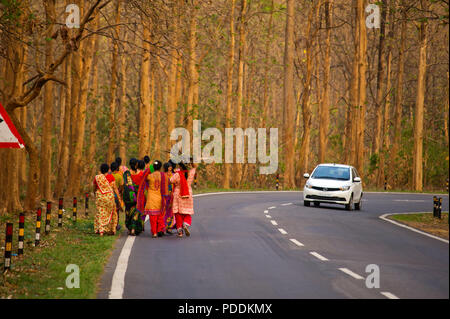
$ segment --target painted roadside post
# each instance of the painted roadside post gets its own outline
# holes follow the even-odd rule
[[[73,221],[75,221],[76,223],[77,219],[77,197],[73,197]]]
[[[25,215],[22,211],[19,216],[19,225],[18,244],[18,256],[19,256],[23,255],[24,245],[24,229],[25,219]]]
[[[40,206],[37,210],[36,225],[35,245],[36,246],[34,247],[39,246],[40,242],[40,238],[41,220],[41,216],[42,210]]]
[[[63,213],[63,198],[59,198],[58,213],[58,227],[62,227]]]
[[[51,213],[51,202],[47,202],[46,214],[45,227],[45,234],[48,235],[50,231]]]
[[[4,267],[4,271],[9,270],[11,266],[11,258],[12,244],[13,228],[13,224],[11,223],[7,223],[6,226],[5,248]]]
[[[85,217],[88,217],[89,215],[89,193],[85,193]]]
[[[276,190],[279,190],[279,174],[277,174],[276,177]]]

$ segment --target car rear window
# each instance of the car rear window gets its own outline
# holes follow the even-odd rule
[[[314,179],[326,179],[345,180],[349,180],[350,178],[350,169],[345,167],[327,166],[318,166],[315,170],[311,177]]]

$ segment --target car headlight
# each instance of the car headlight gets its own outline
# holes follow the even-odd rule
[[[341,191],[346,191],[350,189],[350,186],[343,186],[341,187],[340,188]]]
[[[313,187],[308,183],[306,183],[305,186],[306,188],[310,189]]]

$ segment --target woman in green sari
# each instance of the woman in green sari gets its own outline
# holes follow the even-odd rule
[[[144,222],[142,218],[141,214],[136,208],[137,200],[138,186],[133,179],[130,170],[126,170],[123,175],[124,183],[123,199],[125,204],[125,209],[126,213],[125,218],[125,224],[128,230],[130,235],[139,235],[143,230],[144,226]],[[128,162],[132,172],[136,172],[137,161],[134,157]]]

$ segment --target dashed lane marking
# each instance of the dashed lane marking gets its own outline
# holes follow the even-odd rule
[[[310,254],[322,261],[328,261],[328,259],[321,255],[316,252],[312,251],[314,252],[310,252]]]
[[[400,299],[400,298],[389,292],[380,292],[382,295],[390,299]]]
[[[277,206],[272,206],[268,208],[268,210],[273,209],[277,208],[275,207]]]
[[[347,268],[340,268],[338,269],[345,273],[354,278],[357,279],[361,280],[364,279],[364,278],[356,273],[355,273]]]
[[[283,203],[285,204],[281,204],[281,206],[288,206],[293,204],[291,203]]]
[[[286,235],[287,233],[284,229],[280,228],[278,229],[281,234]]]
[[[271,218],[271,215],[266,215],[265,214],[266,218]]]
[[[291,239],[289,240],[298,246],[305,246],[303,244],[295,239]]]
[[[268,210],[264,210],[264,213],[267,214],[268,212]]]
[[[277,226],[278,225],[276,221],[272,220],[271,219],[271,223],[275,226]]]

